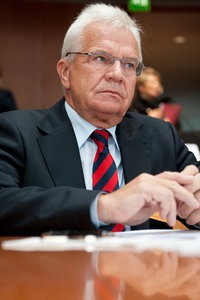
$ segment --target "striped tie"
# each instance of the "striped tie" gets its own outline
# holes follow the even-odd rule
[[[108,142],[109,132],[106,130],[95,130],[91,135],[92,140],[97,144],[97,151],[94,159],[93,168],[93,173],[92,177],[93,183],[93,189],[107,191],[107,192],[111,192],[119,188],[118,177],[116,166],[112,156],[111,155],[108,148]],[[119,231],[123,231],[124,229],[124,225],[120,224],[111,224],[111,226],[109,225],[102,228],[106,230]]]

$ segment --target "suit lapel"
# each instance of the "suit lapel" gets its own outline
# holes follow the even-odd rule
[[[143,123],[136,118],[132,113],[131,117],[127,114],[121,123],[117,126],[117,136],[122,158],[122,163],[124,172],[125,182],[127,183],[138,175],[144,172],[151,173],[151,137],[146,135],[145,131],[143,131]]]
[[[38,141],[44,160],[55,185],[67,185],[76,187],[85,188],[85,185],[81,162],[75,135],[72,127],[64,107],[64,99],[50,109],[40,123],[38,127],[39,132]],[[117,136],[122,158],[122,164],[124,172],[125,182],[128,182],[143,172],[151,173],[151,137],[146,136],[145,129],[143,132],[143,123],[131,113],[131,117],[128,113],[117,127]]]
[[[84,180],[80,157],[78,147],[73,129],[64,108],[64,100],[57,103],[53,108],[49,110],[47,114],[41,122],[38,127],[40,134],[38,138],[38,142],[45,162],[53,181],[56,186],[65,185],[83,188],[85,188]]]

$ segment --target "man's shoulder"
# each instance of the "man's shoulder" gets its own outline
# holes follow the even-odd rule
[[[150,125],[155,126],[167,125],[167,122],[164,121],[160,119],[152,117],[136,112],[130,112],[128,111],[125,115],[123,120],[129,122],[142,124],[150,126],[148,125],[152,124]]]
[[[17,109],[19,110],[15,110],[1,113],[0,116],[0,120],[2,119],[7,120],[5,119],[10,120],[14,122],[25,120],[27,120],[29,124],[33,119],[39,119],[46,114],[47,110],[45,109]]]
[[[119,129],[132,132],[138,132],[138,134],[143,134],[149,136],[155,135],[159,136],[163,136],[167,134],[174,134],[174,130],[172,124],[163,120],[156,118],[148,116],[135,112],[127,112],[124,117],[122,121],[119,125]]]
[[[3,119],[9,119],[13,121],[19,122],[23,122],[27,121],[27,123],[28,123],[42,119],[44,117],[49,114],[53,114],[53,116],[56,112],[56,110],[59,111],[59,108],[57,107],[61,107],[61,101],[56,102],[53,106],[49,108],[33,109],[19,109],[12,111],[4,112],[0,114],[0,120]]]
[[[39,130],[43,130],[45,132],[53,132],[57,130],[61,130],[66,127],[67,116],[64,107],[63,100],[57,102],[51,107],[47,109],[20,109],[13,111],[5,112],[0,114],[0,128],[7,128],[16,130],[16,127],[20,131],[27,133],[28,132],[35,132]]]

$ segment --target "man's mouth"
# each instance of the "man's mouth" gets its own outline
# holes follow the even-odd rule
[[[107,90],[104,90],[99,93],[103,94],[106,93],[104,94],[109,94],[117,96],[121,98],[122,98],[122,97],[121,93],[115,90],[109,90],[111,89]]]

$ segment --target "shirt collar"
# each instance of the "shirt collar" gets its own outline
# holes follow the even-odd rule
[[[88,122],[79,115],[67,102],[66,100],[65,102],[65,108],[67,113],[70,120],[75,133],[79,149],[81,148],[81,147],[89,137],[94,130],[97,129],[97,128]],[[112,127],[107,129],[110,133],[112,136],[118,148],[119,148],[116,137],[116,126]]]

